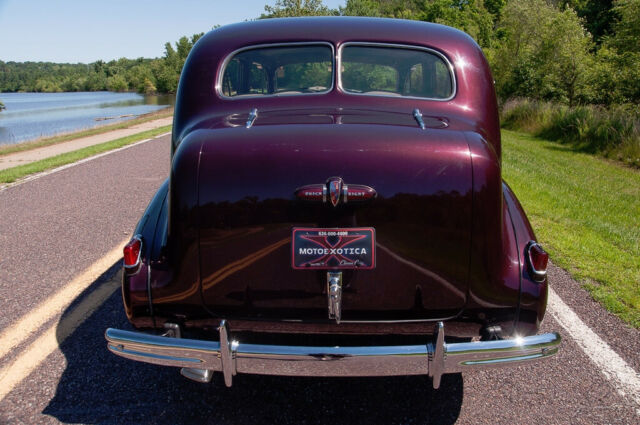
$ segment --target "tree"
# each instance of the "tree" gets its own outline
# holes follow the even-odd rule
[[[549,78],[556,89],[557,93],[567,100],[571,108],[574,104],[577,96],[586,95],[586,87],[587,71],[590,67],[592,61],[589,51],[591,47],[591,38],[583,27],[576,13],[571,9],[567,9],[561,13],[555,13],[549,24],[553,32],[543,39],[540,46],[540,54],[544,60],[538,71],[544,73]]]
[[[510,0],[503,10],[503,16],[499,24],[505,35],[489,56],[491,61],[498,94],[504,99],[515,96],[568,102],[572,106],[577,99],[586,99],[588,95],[587,84],[587,71],[591,62],[590,50],[591,46],[590,36],[582,26],[581,21],[573,10],[569,8],[561,11],[543,0]]]
[[[347,0],[345,7],[341,7],[339,11],[340,15],[345,16],[358,16],[381,17],[380,7],[379,3],[374,0]]]
[[[419,20],[424,7],[427,3],[420,0],[347,0],[345,7],[340,9],[340,14],[348,16],[363,16],[386,17],[415,20]]]
[[[126,80],[123,75],[117,74],[107,78],[106,85],[109,91],[122,92],[128,90],[128,84]]]
[[[274,6],[265,5],[265,13],[260,16],[261,19],[268,18],[294,17],[299,16],[323,16],[336,15],[338,11],[331,10],[322,3],[322,0],[277,0]]]
[[[616,101],[621,102],[640,102],[640,0],[619,0],[614,2],[613,10],[620,18],[612,24],[613,34],[604,40],[602,52],[598,52],[600,61],[605,61],[614,72],[604,73],[600,75],[607,85],[615,87]]]
[[[468,0],[464,1],[454,0],[435,0],[424,3],[422,11],[418,16],[419,20],[438,23],[454,27],[463,30],[476,40],[483,47],[490,47],[493,36],[493,17],[485,7],[481,0]]]
[[[569,8],[575,10],[578,16],[583,19],[584,26],[591,35],[598,46],[601,43],[604,37],[611,33],[612,29],[611,25],[615,20],[615,14],[613,10],[613,0],[554,0],[552,3],[561,10]]]

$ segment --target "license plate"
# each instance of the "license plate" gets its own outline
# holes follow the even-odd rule
[[[373,269],[375,265],[375,228],[294,228],[292,236],[292,268],[297,269]]]

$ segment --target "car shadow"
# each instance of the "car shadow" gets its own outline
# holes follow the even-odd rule
[[[460,374],[444,375],[439,391],[433,390],[428,377],[357,378],[301,378],[272,376],[240,375],[234,377],[234,385],[230,389],[225,387],[220,374],[215,374],[212,384],[200,384],[181,377],[177,369],[134,362],[116,356],[107,351],[103,333],[107,327],[131,329],[122,309],[120,291],[116,290],[105,302],[64,340],[69,331],[58,328],[58,341],[64,339],[59,345],[66,359],[66,367],[59,381],[55,395],[43,412],[62,422],[78,423],[175,424],[235,424],[277,423],[344,424],[401,423],[454,424],[460,413],[463,396],[463,380]],[[106,272],[66,310],[65,316],[93,289],[101,284],[120,279],[117,263]]]

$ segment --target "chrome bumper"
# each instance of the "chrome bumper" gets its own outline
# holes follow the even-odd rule
[[[239,372],[244,373],[272,375],[333,377],[340,376],[371,376],[428,375],[432,377],[434,389],[439,387],[442,374],[459,372],[480,368],[510,366],[551,356],[557,353],[561,339],[557,332],[505,340],[458,343],[444,343],[444,324],[439,322],[431,342],[421,345],[385,346],[342,346],[326,347],[304,346],[282,346],[241,343],[230,339],[227,321],[222,321],[219,328],[220,342],[175,338],[109,328],[105,333],[108,349],[115,354],[133,360],[160,365],[182,367],[185,376],[205,382],[210,379],[211,371],[222,371],[227,386],[231,386],[233,376]]]

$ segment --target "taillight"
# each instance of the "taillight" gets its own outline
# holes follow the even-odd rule
[[[542,282],[546,277],[549,254],[535,241],[531,241],[527,246],[526,253],[527,261],[530,273],[533,279],[538,282]]]
[[[140,263],[141,250],[142,246],[142,241],[139,235],[135,235],[131,240],[123,249],[124,261],[124,267],[127,269],[134,269],[138,267]]]

